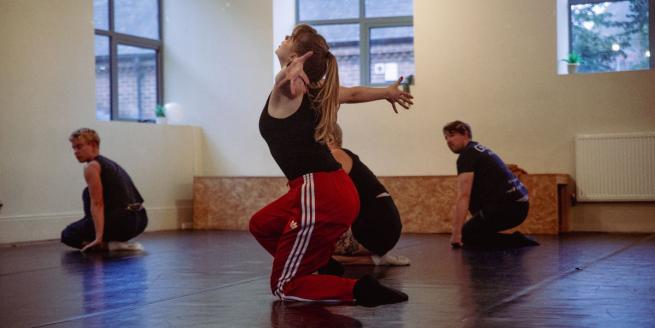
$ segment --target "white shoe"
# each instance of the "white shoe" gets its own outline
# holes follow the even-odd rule
[[[142,251],[144,250],[143,245],[137,242],[123,242],[111,241],[113,242],[108,242],[108,247],[109,251]]]
[[[407,266],[411,263],[410,259],[404,256],[398,255],[394,255],[386,254],[383,256],[372,255],[371,257],[375,265],[382,266],[384,265],[389,266]]]

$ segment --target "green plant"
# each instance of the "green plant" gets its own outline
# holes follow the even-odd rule
[[[580,64],[581,62],[581,57],[579,54],[575,53],[571,53],[565,58],[561,60],[564,61],[568,63],[569,64]]]
[[[410,85],[413,85],[414,83],[414,75],[412,74],[413,75],[408,75],[404,80],[401,85],[404,92],[410,93]]]
[[[159,104],[157,104],[154,112],[156,117],[161,118],[162,118],[166,117],[165,113],[165,109],[163,105]]]

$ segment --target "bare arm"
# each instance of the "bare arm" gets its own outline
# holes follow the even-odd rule
[[[375,265],[371,257],[371,255],[359,255],[349,256],[333,255],[333,258],[337,261],[343,265],[347,266],[350,265]]]
[[[289,64],[282,68],[276,76],[273,94],[281,93],[289,98],[295,98],[296,96],[304,94],[307,90],[307,85],[309,84],[309,80],[303,69],[305,61],[314,53],[310,51],[301,56],[293,59]]]
[[[283,118],[292,114],[299,107],[303,95],[308,91],[307,87],[309,80],[303,69],[304,62],[313,54],[311,51],[300,57],[295,58],[287,65],[280,70],[275,78],[275,83],[270,97],[268,110],[270,115],[277,118]]]
[[[379,88],[363,87],[359,86],[355,87],[340,87],[339,94],[339,103],[358,103],[374,101],[384,99],[391,103],[393,109],[397,114],[396,103],[397,103],[407,110],[413,104],[413,96],[406,92],[399,90],[398,88],[404,77],[400,77],[396,82],[384,88]]]
[[[101,244],[104,236],[104,225],[105,221],[104,212],[104,203],[102,182],[100,177],[101,169],[99,163],[94,160],[87,165],[84,170],[84,176],[89,189],[91,204],[91,212],[95,229],[95,240],[88,244],[80,250],[83,252],[93,247]]]
[[[332,154],[335,159],[339,162],[346,173],[349,174],[352,168],[353,163],[352,159],[346,152],[339,148],[334,148],[336,149],[331,149]]]
[[[455,247],[462,246],[462,227],[467,217],[470,200],[470,195],[474,177],[474,172],[465,172],[467,173],[462,173],[457,176],[457,199],[453,210],[452,227],[451,245]]]

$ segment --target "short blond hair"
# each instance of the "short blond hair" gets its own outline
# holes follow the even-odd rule
[[[328,135],[328,139],[333,142],[333,144],[340,148],[342,147],[342,140],[343,136],[342,131],[338,123],[337,123],[331,133]]]
[[[80,139],[88,143],[95,143],[98,147],[100,144],[100,138],[96,131],[92,129],[88,128],[80,128],[71,133],[70,138],[69,136],[69,141],[72,142],[75,140]]]

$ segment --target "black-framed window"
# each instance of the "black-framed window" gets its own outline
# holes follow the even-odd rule
[[[413,17],[413,0],[296,0],[296,22],[310,24],[324,36],[330,45],[331,50],[336,57],[339,65],[340,83],[345,86],[389,84],[401,76],[415,75]]]
[[[161,0],[94,0],[95,49],[96,71],[96,118],[103,121],[112,120],[147,122],[155,122],[155,107],[162,102],[163,96],[161,22]]]
[[[638,70],[647,70],[655,67],[654,60],[651,54],[655,45],[655,0],[568,0],[569,52],[577,54],[580,58],[579,73],[610,72]]]

